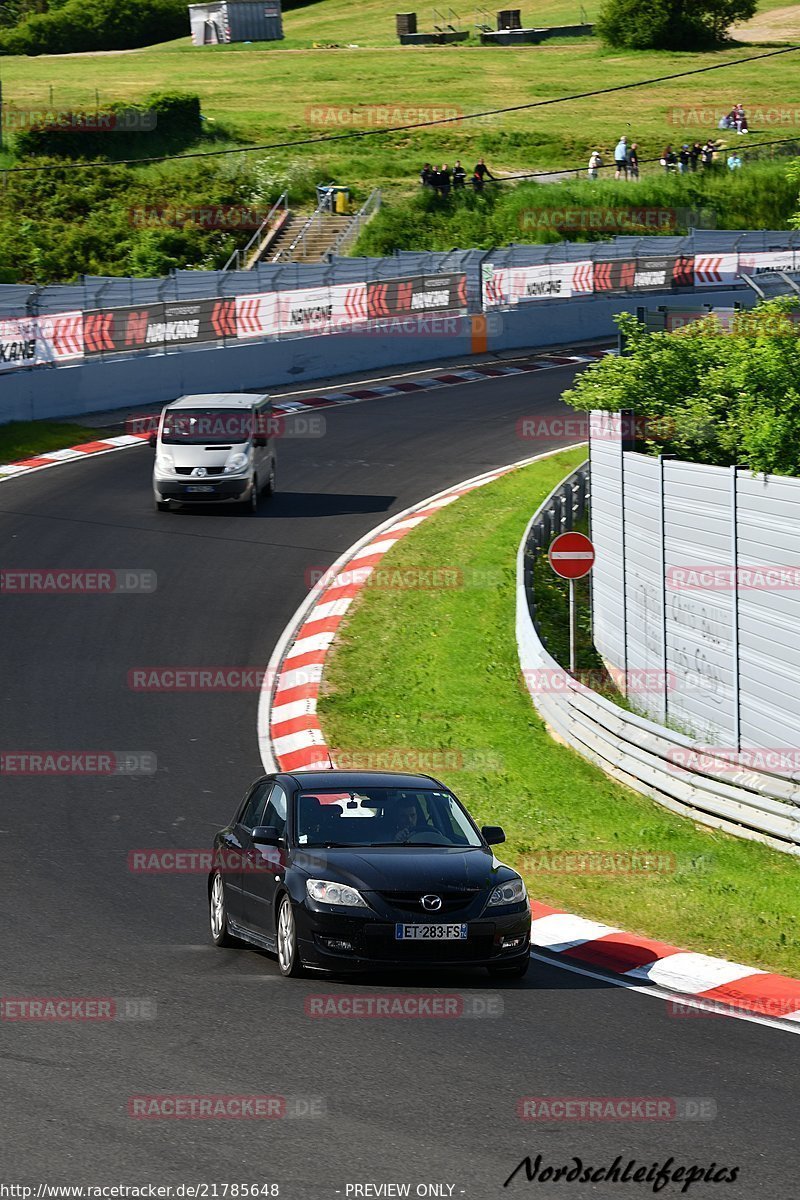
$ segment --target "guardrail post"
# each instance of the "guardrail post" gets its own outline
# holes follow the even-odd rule
[[[666,724],[668,717],[669,681],[668,672],[667,619],[666,570],[665,508],[664,470],[665,455],[659,455],[659,525],[662,621],[661,626],[663,678],[663,695],[664,723]]]

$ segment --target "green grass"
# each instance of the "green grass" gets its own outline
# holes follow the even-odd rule
[[[91,441],[97,440],[101,435],[98,429],[75,424],[50,421],[14,421],[0,425],[0,464],[14,462],[53,450],[65,448]]]
[[[551,739],[531,704],[521,679],[514,635],[514,567],[516,551],[529,516],[545,496],[586,454],[580,450],[555,456],[472,493],[430,519],[400,542],[385,560],[385,567],[458,565],[469,579],[503,577],[501,586],[427,591],[365,589],[343,626],[325,676],[319,715],[330,745],[347,750],[415,749],[463,754],[462,768],[443,772],[480,823],[503,823],[508,837],[504,858],[523,869],[533,898],[689,948],[792,974],[800,971],[800,921],[797,907],[798,863],[787,855],[694,825],[617,784],[572,751]],[[645,876],[534,875],[523,859],[542,851],[644,852],[674,856],[676,870]]]
[[[344,0],[322,0],[286,14],[287,42],[194,48],[186,40],[122,54],[4,59],[3,68],[4,102],[21,107],[50,103],[60,107],[94,107],[96,88],[100,102],[141,100],[148,92],[167,88],[199,93],[206,117],[243,142],[267,143],[317,135],[352,126],[320,123],[310,112],[311,106],[353,109],[391,104],[413,110],[451,107],[465,113],[528,102],[732,60],[747,52],[738,46],[712,54],[612,52],[592,40],[525,48],[451,47],[409,48],[393,41],[394,5],[374,0],[355,8]],[[595,145],[609,156],[621,132],[639,141],[644,155],[659,153],[667,140],[677,141],[695,131],[674,125],[672,109],[728,106],[743,95],[749,103],[795,108],[797,71],[788,58],[779,68],[759,63],[594,99],[413,133],[389,135],[317,149],[312,146],[272,152],[277,177],[298,162],[311,163],[356,186],[415,184],[419,166],[425,158],[473,160],[484,152],[497,170],[509,172],[583,162]],[[580,7],[563,2],[529,7],[541,19],[563,19]],[[313,39],[358,45],[360,49],[304,50]],[[753,132],[780,137],[788,130],[776,127]],[[115,154],[113,134],[109,134],[109,155]],[[697,137],[712,131],[704,126],[696,128]]]

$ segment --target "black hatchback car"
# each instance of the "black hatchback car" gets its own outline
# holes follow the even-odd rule
[[[501,827],[477,827],[450,789],[427,775],[327,770],[273,774],[258,780],[243,799],[231,824],[216,835],[208,887],[212,941],[221,946],[244,942],[277,954],[281,974],[295,977],[307,967],[342,973],[375,968],[485,966],[495,975],[522,977],[529,966],[531,913],[523,880],[514,870],[497,860],[490,847],[506,840]]]

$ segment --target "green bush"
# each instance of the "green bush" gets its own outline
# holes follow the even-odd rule
[[[114,50],[135,48],[173,39],[189,33],[187,7],[181,0],[69,0],[61,7],[28,16],[17,25],[0,33],[0,53],[19,55],[55,54],[101,50]]]
[[[202,133],[200,102],[198,96],[176,93],[154,93],[140,105],[112,103],[99,113],[76,112],[59,114],[57,121],[51,124],[35,125],[15,135],[15,147],[18,157],[39,155],[94,159],[109,156],[120,158],[143,152],[179,148],[196,140]]]
[[[648,439],[641,448],[654,453],[669,453],[690,461],[721,466],[742,465],[754,471],[800,477],[800,303],[792,298],[761,302],[753,311],[741,313],[727,334],[714,315],[692,324],[677,333],[651,333],[631,314],[622,314],[616,319],[626,341],[625,357],[607,357],[582,375],[563,399],[578,410],[632,410],[647,421]]]
[[[696,50],[716,46],[727,40],[730,26],[753,17],[757,8],[757,0],[606,0],[596,23],[596,31],[607,44],[617,48],[638,49]]]

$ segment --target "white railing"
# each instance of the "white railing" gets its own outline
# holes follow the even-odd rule
[[[329,253],[333,255],[339,255],[356,240],[361,231],[366,224],[380,209],[382,201],[382,194],[380,189],[374,189],[360,209],[353,217],[351,222],[337,237],[330,248]]]
[[[224,271],[242,269],[242,263],[245,269],[249,269],[250,265],[249,261],[251,254],[255,247],[260,246],[266,235],[274,223],[279,212],[283,214],[288,212],[288,193],[284,191],[245,247],[241,249],[235,249],[223,268]]]
[[[730,764],[710,754],[694,741],[626,710],[595,693],[567,672],[547,651],[537,631],[531,614],[530,591],[531,557],[546,547],[547,531],[555,531],[562,523],[557,513],[563,511],[565,490],[570,493],[583,466],[555,489],[531,519],[519,548],[517,562],[516,632],[521,668],[534,706],[555,735],[618,781],[681,815],[741,837],[762,842],[785,852],[800,856],[800,785],[795,781],[755,769],[731,773]]]

